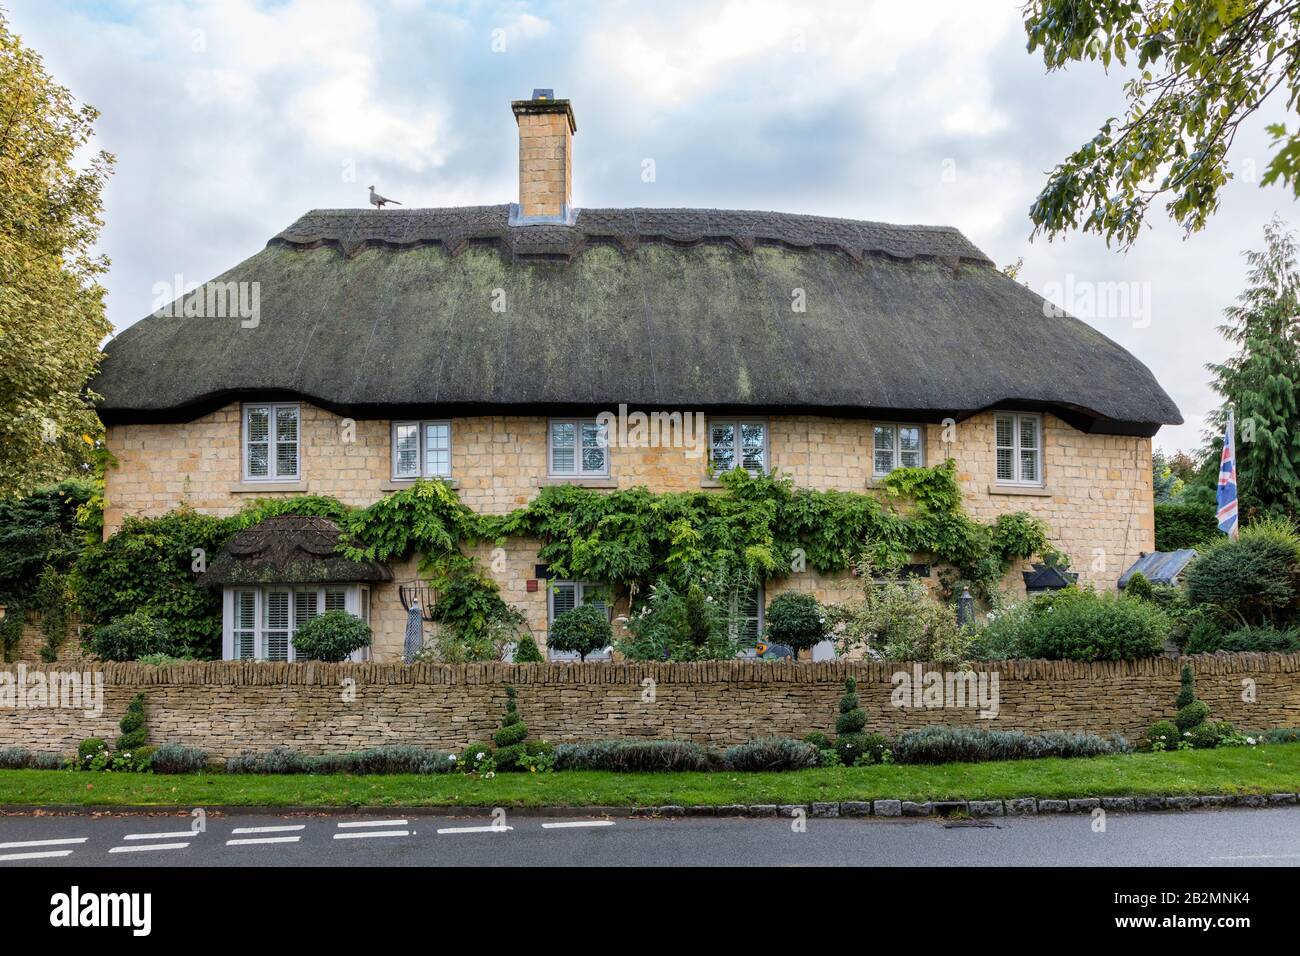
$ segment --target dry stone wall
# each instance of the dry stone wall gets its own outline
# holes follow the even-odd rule
[[[1031,731],[1068,730],[1139,737],[1154,720],[1173,717],[1180,661],[1162,658],[1130,663],[1011,662],[985,665],[985,677],[998,676],[997,717],[982,720],[976,707],[897,707],[891,701],[897,672],[915,673],[914,665],[840,661],[802,664],[747,662],[651,664],[454,665],[199,663],[160,667],[136,664],[83,665],[91,683],[102,678],[102,712],[97,715],[72,707],[17,706],[16,687],[26,687],[24,704],[39,704],[32,688],[70,670],[69,665],[4,665],[0,672],[0,745],[69,753],[85,737],[116,738],[118,721],[133,694],[144,691],[151,740],[201,747],[216,756],[289,745],[306,753],[335,753],[382,745],[409,744],[452,750],[491,736],[505,707],[507,682],[518,688],[519,708],[533,736],[559,742],[613,738],[684,739],[724,746],[767,735],[801,736],[812,730],[831,732],[845,677],[856,676],[869,730],[890,734],[930,725],[960,725]],[[1215,717],[1246,728],[1300,727],[1300,654],[1189,657],[1197,672],[1197,691]]]

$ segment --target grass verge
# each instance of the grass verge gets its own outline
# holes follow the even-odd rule
[[[143,774],[21,770],[0,772],[0,805],[135,806],[163,805],[208,806],[588,806],[703,805],[830,802],[887,798],[915,800],[1146,795],[1229,794],[1300,791],[1300,743],[1244,748],[1067,759],[1047,759],[930,766],[906,765],[820,769],[780,773],[637,773],[574,771],[551,774],[500,774],[490,780],[462,775],[323,776],[301,775],[256,776],[209,773],[167,776]]]

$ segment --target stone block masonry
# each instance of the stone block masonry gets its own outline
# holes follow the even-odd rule
[[[723,747],[770,734],[799,737],[812,730],[831,732],[845,677],[855,676],[870,730],[889,735],[934,724],[1031,731],[1066,730],[1140,737],[1155,720],[1172,718],[1181,661],[1161,658],[1130,663],[1022,661],[978,665],[1000,676],[998,717],[980,720],[976,708],[904,709],[891,705],[892,675],[912,665],[845,661],[797,664],[738,661],[680,664],[420,665],[211,662],[158,667],[136,664],[101,664],[105,697],[102,715],[87,718],[80,710],[15,706],[11,687],[18,677],[17,664],[0,668],[0,745],[70,753],[84,737],[116,738],[119,720],[133,694],[144,691],[151,742],[202,747],[215,757],[285,745],[312,754],[347,752],[380,745],[408,744],[453,751],[491,736],[505,707],[507,682],[517,687],[520,711],[533,736],[557,743],[611,738],[684,739]],[[1300,654],[1189,657],[1196,670],[1198,695],[1209,705],[1213,720],[1229,720],[1244,730],[1300,726]],[[58,672],[59,665],[28,666],[26,674]]]

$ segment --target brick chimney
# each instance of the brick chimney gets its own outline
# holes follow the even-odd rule
[[[525,225],[539,223],[574,223],[576,214],[572,206],[572,139],[577,127],[569,100],[555,100],[551,89],[534,89],[532,99],[511,101],[519,131],[519,201],[510,208],[510,225]]]

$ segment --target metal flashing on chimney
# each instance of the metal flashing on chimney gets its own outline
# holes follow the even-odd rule
[[[567,203],[562,204],[562,214],[553,216],[543,215],[526,216],[522,213],[518,203],[510,203],[508,209],[508,225],[513,227],[547,225],[575,226],[577,221],[578,208]]]

